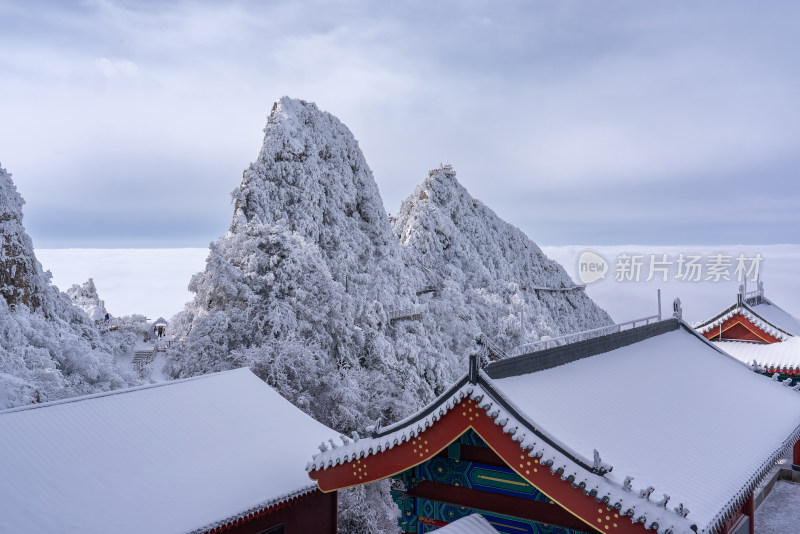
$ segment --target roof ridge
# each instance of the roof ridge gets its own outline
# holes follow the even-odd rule
[[[140,391],[184,383],[214,377],[225,374],[229,374],[246,370],[252,373],[248,366],[240,368],[194,376],[181,379],[130,387],[79,396],[55,400],[42,403],[33,404],[0,410],[0,416],[7,414],[72,403],[106,397],[126,393]]]
[[[493,362],[486,366],[485,371],[490,378],[496,379],[536,372],[567,364],[579,360],[615,350],[680,328],[681,321],[673,317],[658,322],[587,339]]]

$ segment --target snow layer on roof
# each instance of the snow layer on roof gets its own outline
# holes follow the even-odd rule
[[[301,412],[245,368],[190,379],[0,412],[0,532],[160,533],[189,532],[314,489],[303,468],[312,448],[333,431]]]
[[[533,421],[584,457],[591,458],[595,448],[614,469],[605,477],[620,486],[628,475],[633,477],[633,490],[654,486],[653,500],[661,500],[664,494],[671,496],[669,507],[682,502],[690,511],[688,518],[704,532],[714,528],[722,511],[749,489],[776,455],[793,442],[800,427],[800,394],[750,371],[739,362],[715,350],[710,344],[682,328],[610,352],[535,373],[495,380],[497,387]]]
[[[790,333],[795,336],[800,336],[800,320],[799,320],[781,308],[769,302],[762,302],[752,308],[762,317],[776,326]]]
[[[483,516],[479,514],[472,514],[456,521],[436,530],[436,534],[497,534],[497,532]]]
[[[792,337],[782,342],[769,344],[738,341],[728,341],[716,342],[718,346],[738,360],[749,365],[754,361],[759,365],[768,369],[784,369],[793,370],[800,369],[800,338]]]

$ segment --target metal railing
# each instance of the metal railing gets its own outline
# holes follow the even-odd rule
[[[512,355],[516,356],[544,350],[553,346],[557,346],[593,338],[634,328],[638,326],[642,326],[657,322],[661,320],[661,316],[658,314],[621,323],[574,333],[552,338],[543,339],[533,342],[523,344],[513,351]]]

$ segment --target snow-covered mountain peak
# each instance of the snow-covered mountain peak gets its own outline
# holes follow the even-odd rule
[[[379,257],[397,255],[398,251],[377,185],[355,138],[348,128],[334,116],[305,101],[283,97],[275,103],[268,118],[263,144],[257,160],[245,171],[241,185],[232,194],[236,207],[231,230],[246,222],[256,221],[297,233],[308,242],[318,247],[329,262],[334,278],[338,279],[345,268],[365,273]]]

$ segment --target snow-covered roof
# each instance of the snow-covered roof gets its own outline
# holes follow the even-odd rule
[[[733,305],[713,318],[694,325],[698,332],[705,333],[713,330],[721,325],[736,315],[741,315],[745,317],[758,328],[779,340],[784,341],[793,335],[759,313],[765,309],[760,304],[757,311],[744,302],[740,305]],[[770,310],[766,310],[773,315],[777,315],[776,311]]]
[[[424,432],[466,397],[471,398],[527,452],[583,492],[605,502],[662,534],[690,532],[695,525],[702,532],[714,532],[731,516],[774,462],[800,436],[800,394],[752,371],[711,344],[682,321],[672,320],[591,340],[586,345],[558,347],[562,354],[547,353],[548,365],[530,366],[535,371],[492,380],[493,368],[508,367],[504,360],[491,365],[475,379],[465,377],[423,411],[380,431],[375,437],[346,443],[317,454],[307,468],[311,472],[386,451]],[[509,360],[537,360],[538,352]],[[652,487],[652,500],[639,492]],[[663,495],[670,495],[669,504],[659,505]],[[595,449],[603,456],[594,458]],[[651,333],[642,339],[641,332]]]
[[[683,325],[678,329],[593,357],[538,372],[496,380],[497,387],[521,410],[585,457],[590,457],[595,448],[614,469],[605,477],[621,486],[627,476],[633,477],[633,488],[655,487],[654,500],[670,494],[670,503],[682,503],[691,510],[688,517],[704,532],[712,531],[732,510],[732,505],[743,500],[761,476],[783,450],[794,443],[800,433],[800,394],[751,371],[740,363],[720,353],[709,343]],[[558,410],[548,410],[546,406],[557,406]]]
[[[765,298],[761,298],[759,303],[752,307],[759,315],[777,327],[795,336],[800,336],[800,321],[792,315],[773,303],[773,302]]]
[[[311,449],[333,431],[307,416],[245,368],[200,377],[0,411],[0,532],[161,533],[201,532],[316,489],[302,468]]]
[[[767,369],[787,371],[800,371],[800,337],[792,337],[780,343],[767,344],[733,340],[717,342],[719,347],[738,360],[749,365],[755,361],[758,365]]]
[[[436,530],[437,534],[497,534],[497,532],[485,518],[479,514],[473,514],[462,518],[443,527]]]

